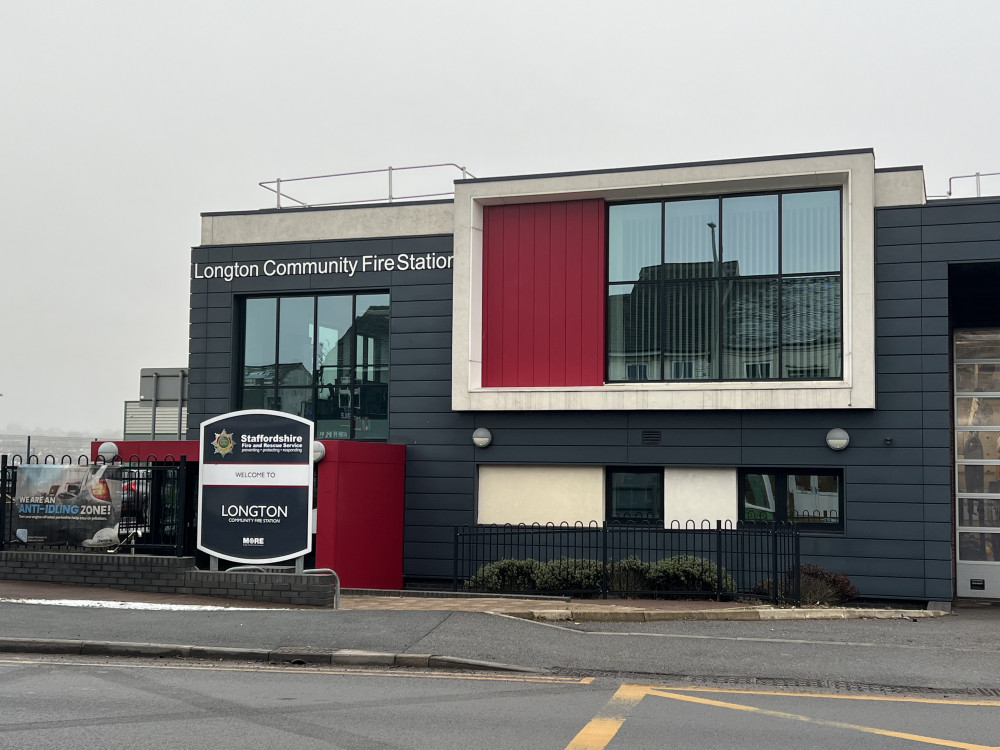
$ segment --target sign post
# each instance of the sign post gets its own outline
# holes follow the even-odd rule
[[[201,423],[197,548],[215,557],[239,563],[266,564],[301,557],[312,549],[313,468],[312,464],[313,422],[301,417],[269,410],[248,410],[228,413]]]

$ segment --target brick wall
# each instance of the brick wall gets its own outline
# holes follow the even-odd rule
[[[167,594],[189,594],[296,605],[333,606],[335,602],[336,584],[334,576],[328,575],[281,573],[230,573],[223,571],[203,571],[196,568],[192,557],[173,557],[41,551],[2,551],[0,555],[0,579],[46,582]]]

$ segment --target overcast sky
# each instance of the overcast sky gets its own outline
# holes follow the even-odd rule
[[[1000,2],[629,2],[463,1],[353,2],[3,0],[0,4],[0,310],[4,333],[0,364],[0,433],[120,435],[124,401],[138,398],[139,368],[187,366],[189,249],[199,243],[200,212],[272,207],[261,180],[455,161],[479,177],[874,147],[878,167],[924,165],[928,194],[944,194],[950,176],[1000,171],[996,84]],[[1000,182],[983,182],[988,192],[1000,192]]]

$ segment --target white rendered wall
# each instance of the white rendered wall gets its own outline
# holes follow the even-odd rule
[[[604,517],[604,467],[530,466],[479,466],[479,481],[477,523],[486,524],[550,523],[603,521]]]
[[[700,524],[704,520],[712,521],[713,527],[716,520],[736,522],[738,518],[738,477],[736,468],[678,467],[665,467],[664,472],[664,507],[665,523],[668,528],[674,520],[683,527],[688,520]]]

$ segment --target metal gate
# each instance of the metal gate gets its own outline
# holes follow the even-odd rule
[[[0,549],[66,549],[74,551],[126,552],[182,556],[194,554],[195,522],[194,501],[197,495],[197,465],[188,463],[184,458],[173,462],[143,461],[100,463],[57,463],[51,456],[41,460],[36,455],[23,462],[2,456],[0,460]]]

